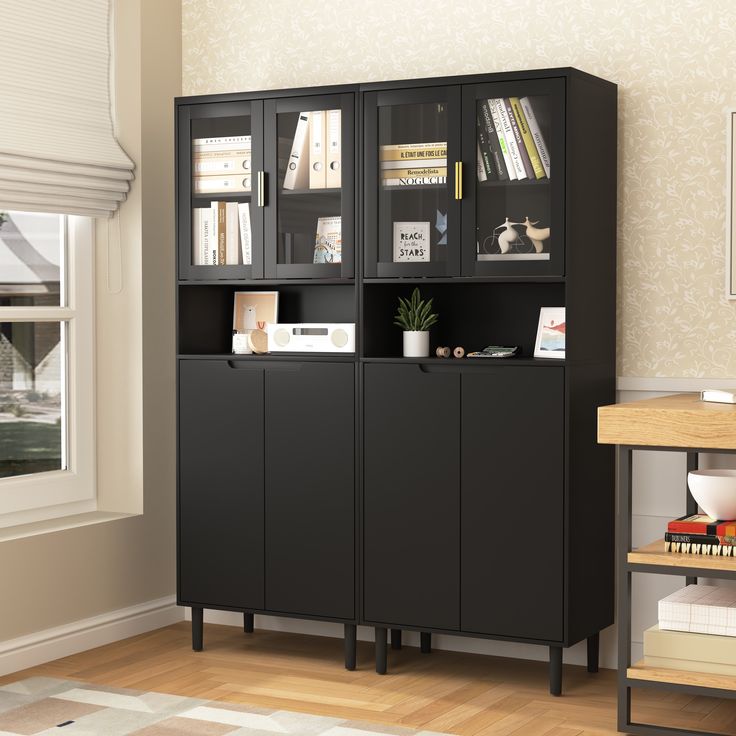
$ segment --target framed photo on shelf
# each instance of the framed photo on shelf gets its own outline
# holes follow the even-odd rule
[[[728,114],[726,129],[727,133],[727,170],[726,174],[727,184],[726,223],[726,295],[728,299],[736,299],[736,110],[730,110]]]
[[[278,322],[278,291],[243,291],[234,293],[233,331],[241,333],[251,330],[259,329],[264,330],[267,324],[274,324]]]
[[[565,336],[566,328],[564,307],[541,307],[535,344],[534,357],[565,359]]]
[[[430,225],[429,221],[419,222],[404,222],[394,221],[393,226],[393,262],[430,262]]]

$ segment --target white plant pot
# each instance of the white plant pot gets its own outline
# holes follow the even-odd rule
[[[403,331],[403,357],[429,357],[429,331]]]

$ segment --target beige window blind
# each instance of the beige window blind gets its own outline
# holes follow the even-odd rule
[[[115,138],[111,90],[111,0],[3,0],[0,15],[2,38],[0,45],[0,208],[31,211],[43,211],[103,217],[111,216],[126,197],[134,166]]]

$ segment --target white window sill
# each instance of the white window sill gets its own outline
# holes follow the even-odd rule
[[[98,511],[94,511],[9,527],[0,530],[0,542],[7,541],[76,528],[105,522],[137,516],[138,514]]]

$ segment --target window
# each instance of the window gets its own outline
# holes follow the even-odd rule
[[[93,306],[93,222],[90,218],[35,212],[0,211],[0,528],[95,510]]]

